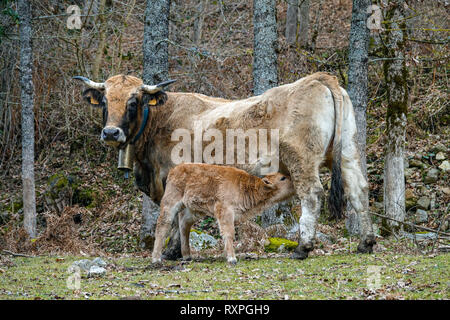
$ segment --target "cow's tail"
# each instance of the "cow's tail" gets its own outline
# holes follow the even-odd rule
[[[341,89],[337,80],[335,77],[328,77],[323,82],[328,88],[331,91],[334,102],[335,116],[335,120],[333,144],[332,151],[332,167],[331,186],[328,198],[328,203],[330,219],[341,219],[344,215],[345,200],[341,168],[342,148],[342,136],[343,114],[343,97]]]

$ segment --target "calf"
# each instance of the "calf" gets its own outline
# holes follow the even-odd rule
[[[291,178],[278,172],[270,174],[261,179],[242,170],[230,167],[206,164],[198,164],[188,163],[181,164],[170,170],[164,195],[161,201],[161,212],[157,222],[154,247],[152,258],[153,263],[160,262],[164,241],[175,214],[187,207],[190,213],[179,215],[180,219],[181,248],[183,259],[190,259],[189,239],[190,229],[196,218],[206,215],[217,218],[219,227],[225,246],[224,250],[229,263],[235,264],[236,260],[233,245],[235,230],[234,226],[257,215],[269,207],[294,195],[295,191]]]

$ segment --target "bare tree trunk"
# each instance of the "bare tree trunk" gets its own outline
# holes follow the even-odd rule
[[[203,0],[199,3],[198,7],[197,14],[198,15],[194,23],[194,28],[193,41],[197,47],[200,44],[202,37],[203,26],[205,14],[208,2],[207,0]]]
[[[384,183],[384,203],[386,215],[403,222],[406,214],[405,207],[404,151],[408,97],[407,78],[408,73],[406,65],[404,52],[405,48],[405,39],[407,35],[407,28],[404,17],[404,1],[396,0],[390,2],[385,15],[385,19],[387,22],[384,43],[384,53],[387,60],[384,61],[384,73],[387,91],[387,102],[388,106],[386,119],[387,129],[385,152]],[[394,231],[400,227],[398,223],[389,221],[384,223],[388,230]]]
[[[310,4],[310,0],[302,0],[299,13],[299,32],[298,37],[299,45],[302,47],[306,47],[308,46],[309,34],[309,20]]]
[[[278,84],[277,65],[277,52],[276,54],[278,36],[277,35],[276,10],[276,0],[254,0],[253,5],[254,48],[253,71],[253,91],[255,95],[259,95]]]
[[[286,16],[286,20],[285,35],[287,43],[291,45],[295,45],[297,36],[298,11],[299,1],[300,0],[288,0],[288,4]]]
[[[357,135],[357,143],[360,155],[362,171],[367,180],[366,147],[366,116],[368,96],[368,52],[370,32],[366,25],[368,16],[367,9],[371,5],[371,0],[353,0],[352,15],[349,43],[349,57],[348,86],[347,91],[352,102],[355,113],[355,117],[358,134]],[[360,234],[359,217],[354,211],[349,201],[347,207],[347,216],[346,225],[348,232],[352,235]],[[368,200],[368,193],[365,195]]]
[[[34,89],[32,76],[33,68],[32,41],[32,15],[30,2],[27,0],[18,0],[18,14],[20,18],[19,32],[20,34],[20,74],[21,96],[22,118],[22,172],[23,194],[24,227],[31,239],[36,237],[36,207],[35,192],[34,169]]]
[[[95,81],[99,81],[99,74],[100,66],[103,56],[104,49],[106,42],[106,29],[107,29],[104,16],[103,14],[105,9],[106,0],[100,0],[99,9],[98,8],[100,15],[97,20],[100,24],[99,29],[99,41],[95,58],[92,69],[92,76]]]
[[[171,0],[148,0],[145,15],[143,54],[143,81],[147,84],[155,84],[167,80],[169,67],[168,58],[169,17]],[[159,207],[148,197],[144,193],[144,199],[142,217],[143,217],[140,236],[142,246],[150,249],[153,244],[157,218],[159,215]],[[176,217],[170,233],[170,240],[164,253],[165,259],[176,259],[181,257],[181,245],[178,227],[178,218]]]
[[[253,82],[254,86],[253,91],[254,95],[259,95],[271,88],[277,86],[278,82],[277,65],[277,55],[276,51],[278,38],[277,34],[276,11],[276,0],[254,0],[253,5],[254,46],[253,75]],[[276,204],[275,206],[263,212],[262,219],[267,224],[274,224],[279,223],[276,214],[277,210],[281,209],[282,204]]]

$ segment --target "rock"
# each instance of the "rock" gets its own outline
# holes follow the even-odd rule
[[[417,202],[417,205],[418,209],[426,210],[429,209],[430,204],[431,200],[427,197],[423,196],[425,197],[421,197]]]
[[[194,230],[190,232],[190,238],[189,243],[190,241],[190,246],[196,250],[199,250],[213,247],[217,244],[218,240],[211,236],[205,233],[195,230]]]
[[[104,275],[106,273],[106,269],[102,267],[95,265],[94,265],[89,269],[88,276],[88,277],[99,276]]]
[[[99,269],[93,269],[91,269],[94,267],[98,267],[102,269],[104,269],[103,267],[107,265],[105,261],[98,257],[93,260],[84,259],[75,261],[72,263],[72,267],[75,266],[79,267],[82,270],[89,273],[90,274],[92,270],[94,270],[94,275],[96,272],[100,272]]]
[[[415,217],[415,220],[419,223],[424,223],[428,221],[428,215],[427,211],[421,209],[417,209]]]
[[[73,262],[72,266],[76,266],[83,270],[87,272],[89,272],[90,268],[94,265],[93,261],[86,259],[82,259],[84,260],[80,260]]]
[[[102,267],[106,266],[107,264],[106,262],[99,257],[96,258],[92,261],[94,265],[96,265]]]
[[[409,162],[409,168],[413,168],[413,167],[417,168],[421,168],[421,169],[425,167],[425,164],[420,161],[416,159],[411,159]]]
[[[442,152],[438,152],[436,155],[436,160],[445,160],[446,158],[445,154]]]
[[[446,161],[443,161],[439,167],[442,171],[446,172],[450,171],[450,165],[449,161],[445,160]]]
[[[417,169],[415,168],[407,168],[404,170],[404,174],[406,179],[410,179],[414,174]]]
[[[415,195],[413,189],[408,188],[408,189],[405,190],[405,199],[407,200],[414,199],[415,197]]]
[[[447,152],[447,147],[441,143],[436,143],[438,144],[435,144],[431,150],[436,153],[443,152]]]
[[[448,187],[443,187],[442,190],[444,194],[449,195],[450,195],[450,188]]]
[[[427,184],[435,183],[438,180],[439,176],[439,170],[435,168],[431,168],[427,173],[424,179],[424,182]]]
[[[320,241],[321,242],[325,243],[329,243],[329,244],[333,243],[332,237],[319,231],[317,231],[316,234],[316,239]]]

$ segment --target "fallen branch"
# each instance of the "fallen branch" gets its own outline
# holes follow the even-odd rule
[[[3,253],[18,257],[22,257],[33,258],[37,256],[32,256],[24,254],[17,253],[7,250],[2,250]]]
[[[429,228],[420,226],[412,223],[410,222],[406,222],[395,219],[387,216],[372,212],[370,212],[370,214],[383,218],[397,222],[403,224],[410,226],[414,228],[420,229],[431,232],[450,237],[450,234],[445,232],[444,232]]]

